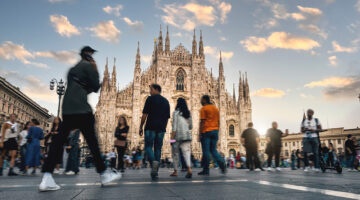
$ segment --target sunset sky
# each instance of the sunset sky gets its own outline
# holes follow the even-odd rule
[[[148,68],[151,58],[154,38],[158,36],[161,23],[164,34],[168,25],[172,49],[181,43],[190,51],[194,28],[198,42],[200,29],[202,30],[206,54],[206,65],[217,77],[219,51],[223,51],[224,66],[227,90],[232,93],[233,84],[238,85],[239,71],[247,72],[252,96],[253,110],[253,120],[256,128],[262,133],[270,126],[272,121],[277,120],[281,129],[289,128],[291,132],[298,132],[303,113],[308,107],[313,109],[325,128],[345,127],[352,128],[359,126],[360,101],[357,97],[360,92],[360,0],[296,0],[282,0],[278,1],[262,0],[187,0],[183,1],[153,0],[142,1],[138,0],[125,1],[117,0],[2,0],[0,4],[0,75],[16,86],[56,116],[57,104],[57,96],[54,91],[49,90],[49,81],[53,78],[64,78],[69,68],[78,61],[78,50],[85,45],[89,45],[98,50],[94,57],[97,61],[102,78],[105,62],[108,56],[111,69],[116,56],[117,78],[120,88],[124,88],[132,80],[137,44],[139,40],[142,62],[142,69]],[[92,94],[90,99],[92,106],[96,105],[98,94]]]

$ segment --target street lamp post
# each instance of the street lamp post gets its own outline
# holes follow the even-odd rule
[[[65,89],[66,82],[65,84],[61,78],[59,82],[54,78],[50,81],[50,90],[54,90],[55,83],[57,87],[56,88],[56,92],[58,95],[59,99],[58,106],[57,117],[59,117],[60,111],[60,107],[61,97],[64,95]]]

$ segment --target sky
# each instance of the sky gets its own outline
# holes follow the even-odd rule
[[[2,0],[0,4],[0,75],[48,110],[56,115],[58,98],[55,92],[48,89],[51,78],[64,79],[68,70],[79,60],[78,52],[82,46],[89,45],[98,50],[94,57],[98,64],[99,71],[102,78],[107,56],[109,60],[109,66],[113,66],[116,56],[117,77],[119,88],[124,88],[132,81],[137,44],[140,41],[141,63],[142,69],[146,69],[150,64],[154,40],[159,34],[161,24],[164,34],[168,25],[172,49],[181,43],[190,51],[194,28],[198,42],[200,30],[202,30],[206,56],[206,67],[217,76],[220,49],[223,57],[227,91],[232,92],[233,84],[238,87],[239,71],[247,73],[251,92],[254,126],[263,134],[273,121],[278,121],[280,129],[288,129],[292,132],[298,132],[303,113],[307,108],[315,109],[315,115],[325,128],[345,127],[352,128],[359,126],[360,103],[358,97],[360,90],[360,0],[319,0],[315,1],[301,0],[294,1],[282,0],[277,1],[263,0],[187,0],[181,1],[159,0],[133,0],[129,1],[121,0]],[[96,106],[98,94],[88,96],[92,106]]]

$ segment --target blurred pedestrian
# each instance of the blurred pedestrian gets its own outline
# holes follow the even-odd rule
[[[272,121],[272,128],[268,129],[266,136],[267,141],[266,152],[268,154],[267,165],[268,166],[267,170],[270,171],[272,170],[271,166],[273,155],[275,158],[275,163],[276,171],[281,171],[281,169],[279,166],[280,160],[280,156],[282,144],[282,139],[280,138],[288,136],[288,129],[285,130],[285,133],[278,129],[278,123],[274,121],[273,123]]]
[[[219,136],[219,130],[220,114],[218,109],[215,105],[211,103],[209,95],[203,95],[201,101],[202,107],[200,111],[200,125],[199,123],[200,130],[199,139],[201,142],[203,154],[203,170],[197,174],[202,175],[209,176],[210,153],[212,155],[213,159],[217,162],[221,169],[221,171],[224,175],[226,172],[226,165],[224,159],[220,155],[217,150],[217,143]]]
[[[191,151],[192,131],[191,133],[192,127],[192,121],[191,114],[184,98],[177,98],[177,104],[174,111],[172,121],[172,128],[171,139],[176,141],[171,144],[172,148],[172,156],[173,160],[174,172],[169,176],[178,176],[177,172],[179,167],[180,161],[180,148],[186,164],[187,171],[186,178],[192,178],[191,159]],[[181,166],[184,167],[186,166]]]
[[[24,174],[27,174],[30,167],[34,168],[33,169],[31,173],[33,176],[36,172],[36,168],[41,165],[40,164],[41,149],[40,144],[40,140],[44,139],[44,134],[43,129],[39,128],[40,122],[36,119],[32,119],[31,121],[33,126],[29,128],[28,134],[27,136],[28,144],[26,154],[26,165]]]
[[[151,96],[147,98],[143,109],[143,113],[139,130],[139,135],[142,136],[143,134],[143,127],[146,120],[145,131],[145,150],[150,163],[152,168],[150,176],[154,180],[158,180],[158,174],[159,166],[161,155],[161,151],[163,144],[163,140],[166,129],[167,124],[170,117],[170,105],[168,100],[161,95],[161,86],[157,84],[153,84],[149,86]]]
[[[260,141],[259,134],[256,129],[253,128],[253,123],[249,121],[248,125],[248,129],[244,130],[241,136],[241,141],[244,146],[245,146],[246,152],[246,164],[247,168],[251,171],[260,171],[264,171],[260,163],[260,160],[258,154],[259,143]]]
[[[76,130],[71,131],[69,135],[68,142],[67,150],[68,154],[68,158],[66,163],[65,172],[66,175],[73,175],[78,174],[79,170],[79,142],[80,130],[78,129],[74,129]]]
[[[59,137],[60,134],[63,134],[59,131],[61,131],[62,121],[60,118],[61,117],[55,117],[53,121],[51,130],[49,134],[48,144],[51,144],[51,142],[57,140],[56,138]],[[63,161],[64,147],[62,150],[58,151],[57,152],[56,156],[57,156],[56,160],[57,160],[55,169],[53,173],[56,174],[60,174],[60,168]],[[66,167],[65,165],[64,168]],[[49,147],[50,149],[50,146]]]
[[[62,107],[63,121],[61,133],[51,144],[50,150],[43,166],[44,175],[41,183],[39,187],[39,191],[59,190],[60,186],[56,184],[52,176],[52,173],[57,162],[57,153],[63,149],[63,146],[66,141],[71,130],[76,129],[80,129],[86,141],[93,156],[97,172],[101,175],[101,183],[105,184],[121,178],[122,175],[110,170],[106,170],[106,167],[101,157],[99,146],[95,131],[95,120],[92,109],[87,100],[88,94],[98,91],[100,87],[99,76],[96,63],[92,57],[95,51],[95,50],[88,46],[86,46],[80,51],[81,61],[72,68],[70,70],[67,77],[67,86],[63,101]]]
[[[345,142],[345,152],[346,162],[346,166],[348,170],[349,171],[357,171],[354,168],[354,162],[356,158],[356,146],[354,142],[353,137],[350,133],[347,137],[348,138]]]
[[[0,149],[2,149],[0,156],[0,176],[4,175],[3,174],[3,162],[8,152],[10,156],[10,166],[8,174],[8,176],[17,176],[18,174],[14,172],[15,161],[17,153],[18,148],[18,144],[17,139],[19,135],[20,129],[19,124],[16,122],[17,116],[16,114],[11,114],[10,117],[9,121],[6,122],[2,125],[0,143]]]
[[[24,126],[23,130],[21,131],[19,135],[20,135],[20,140],[19,144],[20,148],[20,158],[21,160],[20,171],[24,173],[25,172],[26,160],[26,154],[27,144],[27,140],[26,138],[28,134],[28,130],[31,126],[31,122],[29,120]]]
[[[129,127],[126,119],[123,115],[119,117],[116,129],[115,130],[115,137],[116,139],[114,145],[116,147],[118,155],[117,154],[118,161],[117,170],[120,170],[122,174],[123,173],[125,172],[124,161],[124,155],[127,148],[127,136],[129,131]]]

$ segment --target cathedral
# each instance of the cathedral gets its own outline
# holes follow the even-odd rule
[[[115,59],[111,77],[108,67],[108,60],[106,63],[101,90],[95,113],[97,131],[100,144],[103,151],[108,151],[113,148],[114,140],[114,132],[119,116],[124,114],[130,127],[128,138],[129,149],[138,146],[144,147],[144,137],[139,136],[140,121],[142,114],[142,110],[146,99],[149,95],[149,84],[156,83],[162,86],[162,95],[169,100],[171,112],[175,110],[176,102],[179,97],[185,98],[192,114],[193,124],[193,130],[192,153],[197,158],[201,158],[201,144],[197,141],[199,126],[199,112],[201,108],[201,96],[207,94],[211,97],[212,102],[217,106],[220,112],[220,125],[218,146],[218,150],[228,156],[238,151],[245,152],[240,142],[241,133],[246,127],[247,123],[252,120],[252,108],[248,82],[246,74],[240,74],[238,86],[238,96],[236,99],[235,89],[234,85],[232,95],[225,89],[225,83],[224,68],[220,51],[219,64],[219,73],[216,78],[205,66],[205,58],[202,31],[198,43],[194,32],[191,53],[181,43],[171,50],[168,28],[165,37],[165,45],[161,28],[159,36],[154,42],[154,47],[151,64],[147,69],[142,71],[140,50],[138,45],[136,55],[133,78],[133,82],[128,85],[125,89],[119,90],[117,86]],[[170,134],[166,134],[164,138],[163,153],[162,157],[171,157],[170,139]],[[167,128],[167,133],[171,132],[171,120],[170,118]]]

